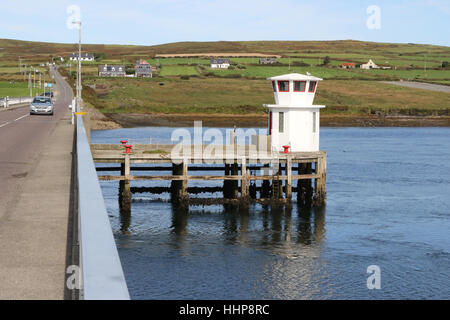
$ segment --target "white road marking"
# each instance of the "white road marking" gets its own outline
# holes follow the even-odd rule
[[[7,122],[1,125],[0,124],[0,128],[7,125],[11,123],[12,122]]]
[[[29,116],[29,114],[25,114],[25,115],[18,118],[13,121],[17,121],[25,117]]]
[[[29,116],[29,114],[26,114],[12,121],[9,121],[0,125],[0,128],[12,123],[12,122],[17,121],[25,117]]]

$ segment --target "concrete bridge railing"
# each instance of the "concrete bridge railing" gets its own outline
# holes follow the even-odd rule
[[[77,115],[76,124],[77,181],[78,197],[78,234],[80,250],[80,261],[82,284],[80,292],[80,298],[86,300],[126,300],[130,299],[128,290],[107,212],[90,148],[82,115]]]
[[[6,108],[11,105],[26,103],[30,103],[32,101],[33,97],[2,97],[4,98],[0,98],[0,107],[2,107]]]

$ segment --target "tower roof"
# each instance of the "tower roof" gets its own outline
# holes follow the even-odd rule
[[[307,74],[307,75],[296,73],[291,73],[289,74],[281,75],[268,78],[266,79],[269,80],[309,80],[318,81],[323,80],[323,79]]]

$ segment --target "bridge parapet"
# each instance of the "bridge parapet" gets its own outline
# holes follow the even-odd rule
[[[77,115],[76,120],[77,185],[78,189],[78,222],[80,253],[80,261],[82,280],[81,300],[126,300],[130,298],[122,267],[115,242],[95,167],[82,115]]]

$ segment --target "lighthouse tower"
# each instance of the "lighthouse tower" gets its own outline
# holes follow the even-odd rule
[[[275,99],[275,104],[268,104],[264,105],[269,110],[268,129],[270,137],[271,151],[280,151],[284,150],[285,146],[289,146],[289,152],[310,152],[319,151],[319,135],[320,131],[319,118],[320,109],[326,107],[322,105],[312,105],[319,81],[323,79],[308,75],[294,73],[272,77],[267,79],[271,81]]]

